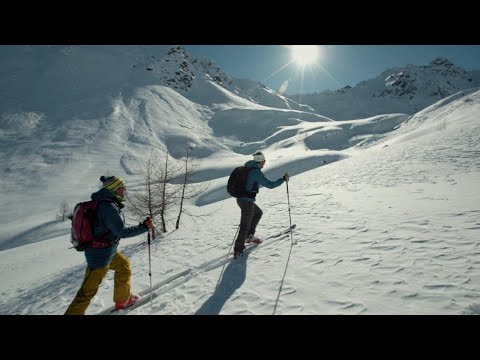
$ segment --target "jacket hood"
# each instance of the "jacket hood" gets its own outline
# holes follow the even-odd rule
[[[260,168],[260,167],[257,162],[253,160],[251,160],[247,161],[244,165],[245,167],[249,167]]]
[[[124,206],[124,205],[120,203],[108,189],[104,188],[103,188],[96,192],[91,194],[91,199],[94,200],[104,200],[112,202],[115,202],[121,208],[125,207]]]

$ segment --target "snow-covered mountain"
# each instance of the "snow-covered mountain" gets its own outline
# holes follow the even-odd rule
[[[301,124],[329,123],[333,120],[311,112],[291,109],[294,103],[286,101],[267,88],[245,81],[231,79],[212,63],[192,58],[180,47],[161,46],[0,46],[0,185],[5,192],[19,193],[16,201],[27,202],[30,197],[48,196],[48,189],[56,189],[57,196],[77,203],[79,197],[89,196],[83,187],[81,196],[71,191],[98,177],[99,170],[120,174],[133,180],[139,173],[139,165],[151,148],[168,150],[173,157],[178,159],[185,155],[185,144],[192,144],[195,148],[196,159],[217,158],[223,160],[221,169],[210,169],[208,179],[227,175],[232,167],[256,150],[273,146],[300,131]],[[16,227],[13,222],[24,211],[4,198],[6,207],[0,213],[3,225]],[[69,176],[75,177],[75,183],[64,186],[63,179]],[[31,165],[27,169],[19,163],[27,158]],[[50,211],[46,205],[34,211]],[[257,97],[258,102],[251,101],[249,97]],[[392,128],[397,122],[391,122],[387,127]],[[92,158],[97,165],[92,167]],[[313,151],[309,156],[317,157]]]
[[[222,150],[234,148],[236,153],[247,154],[264,145],[263,141],[278,127],[295,124],[300,120],[315,121],[331,121],[309,111],[309,108],[295,103],[256,82],[230,78],[213,61],[191,57],[181,46],[124,46],[120,45],[98,46],[81,45],[77,46],[0,46],[0,138],[7,149],[3,155],[10,162],[12,151],[28,154],[45,154],[41,151],[35,151],[35,147],[50,148],[50,159],[37,159],[39,163],[54,163],[53,159],[62,159],[67,162],[76,146],[89,146],[92,142],[101,141],[105,144],[125,143],[123,166],[127,167],[128,159],[135,163],[131,148],[139,149],[147,143],[160,148],[179,139],[195,144],[197,157],[205,157]],[[250,126],[241,132],[226,122],[225,118]],[[175,158],[184,155],[183,147],[170,146],[169,151]],[[264,124],[260,125],[250,113],[259,109],[264,115]],[[2,169],[12,175],[16,165],[8,164]],[[212,143],[212,132],[217,140]]]
[[[70,222],[55,218],[63,199],[71,206],[90,197],[100,187],[99,176],[110,173],[123,177],[132,193],[142,184],[141,167],[152,149],[163,151],[166,145],[173,157],[182,158],[186,144],[194,144],[193,154],[200,163],[194,182],[209,186],[200,198],[188,200],[184,208],[206,220],[186,217],[180,228],[174,231],[174,219],[167,219],[167,231],[147,245],[146,235],[121,240],[121,251],[131,259],[132,289],[151,302],[126,314],[480,314],[478,229],[480,196],[477,189],[480,178],[480,90],[472,88],[453,94],[411,116],[389,111],[382,115],[338,121],[301,109],[254,82],[234,79],[230,83],[213,70],[206,70],[204,60],[183,62],[187,54],[177,47],[160,46],[0,47],[0,283],[0,314],[63,314],[84,280],[85,257],[70,248]],[[225,191],[230,170],[250,159],[253,150],[263,149],[268,159],[263,173],[273,181],[288,171],[291,182],[274,189],[262,189],[256,203],[265,211],[256,232],[266,241],[237,261],[231,262],[229,252],[238,228],[239,207]],[[113,272],[108,273],[86,314],[109,312],[115,280]],[[124,212],[127,225],[137,224],[140,220],[127,205]],[[294,232],[284,232],[288,224],[297,224]]]
[[[375,78],[361,82],[354,87],[348,86],[338,90],[304,95],[294,95],[289,97],[295,100],[309,105],[322,115],[338,120],[343,120],[367,117],[380,114],[397,112],[411,115],[432,104],[451,95],[463,90],[480,86],[480,71],[476,70],[468,72],[444,58],[437,58],[426,66],[408,65],[404,67],[397,67],[385,71]]]
[[[14,111],[28,107],[36,107],[53,102],[59,104],[85,98],[97,89],[110,90],[110,95],[115,96],[126,87],[147,85],[151,84],[167,86],[194,101],[206,104],[215,102],[215,98],[204,98],[205,88],[209,83],[217,85],[251,102],[274,108],[313,111],[307,106],[303,106],[278,94],[260,83],[249,80],[231,78],[210,59],[192,57],[182,46],[156,45],[151,46],[139,45],[116,45],[28,46],[0,46],[0,85],[1,105],[3,110]]]
[[[232,152],[203,163],[201,180],[213,185],[201,207],[195,205],[195,211],[208,217],[208,221],[185,221],[179,229],[164,234],[148,244],[145,235],[120,240],[120,251],[131,259],[132,290],[144,296],[144,305],[116,315],[216,315],[411,314],[480,314],[480,245],[478,241],[480,202],[478,187],[480,180],[480,93],[479,89],[452,96],[424,109],[369,149],[323,150],[323,160],[314,149],[325,145],[324,139],[329,137],[328,148],[343,149],[352,134],[381,135],[387,123],[382,117],[340,122],[300,123],[282,135],[283,139],[265,150],[268,157],[265,173],[273,179],[287,169],[292,176],[288,186],[261,190],[256,203],[265,211],[256,232],[265,239],[261,245],[250,250],[241,258],[233,261],[230,250],[238,228],[239,210],[234,198],[224,198],[226,180],[221,168],[250,157],[230,159]],[[79,154],[73,159],[77,166],[75,170],[32,161],[32,154],[12,153],[11,164],[23,169],[14,189],[5,187],[5,178],[0,175],[0,293],[0,315],[59,315],[65,312],[84,279],[85,262],[84,255],[69,248],[70,222],[53,220],[60,199],[67,193],[69,202],[77,202],[98,188],[98,174],[118,163],[118,152],[100,142],[91,143],[90,154]],[[114,272],[108,272],[86,314],[110,314],[115,283]],[[119,171],[131,188],[136,177]],[[33,178],[32,187],[20,186],[22,178]],[[290,222],[297,225],[292,233],[284,232]],[[129,122],[117,122],[117,126],[128,131]],[[53,148],[44,148],[45,154],[37,155],[48,157]],[[42,173],[42,167],[50,167],[52,173]],[[137,224],[139,219],[129,219],[129,225]],[[259,121],[261,111],[252,111]],[[115,146],[122,150],[123,142]],[[162,131],[170,130],[167,123]],[[0,142],[2,152],[7,148]]]

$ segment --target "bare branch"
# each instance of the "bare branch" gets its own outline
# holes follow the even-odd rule
[[[181,218],[182,212],[191,217],[197,217],[194,215],[190,214],[185,210],[183,205],[185,200],[189,199],[193,199],[204,193],[207,189],[209,187],[205,185],[203,186],[192,186],[191,181],[192,177],[197,173],[198,168],[198,164],[192,156],[192,153],[194,149],[193,145],[187,144],[185,150],[186,155],[184,160],[183,181],[181,188],[180,202],[179,207],[179,211],[176,223],[176,229],[178,229],[180,225]]]

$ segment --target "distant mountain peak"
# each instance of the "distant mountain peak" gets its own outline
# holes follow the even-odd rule
[[[349,91],[349,90],[353,88],[349,85],[346,86],[336,91],[338,93],[345,93]]]
[[[446,58],[440,57],[437,58],[430,62],[429,66],[434,66],[439,67],[437,66],[447,67],[451,67],[455,66],[453,63]]]
[[[186,51],[182,46],[178,45],[179,46],[173,47],[169,50],[167,54],[170,55],[177,53],[179,53],[183,55],[184,56],[186,55]]]
[[[328,90],[318,94],[295,95],[290,98],[299,101],[312,107],[320,114],[338,120],[345,120],[366,117],[388,113],[401,113],[412,114],[436,102],[460,91],[480,86],[479,76],[473,71],[467,71],[443,57],[437,57],[427,65],[409,65],[388,69],[375,78],[361,82],[351,88],[347,87],[334,91]]]

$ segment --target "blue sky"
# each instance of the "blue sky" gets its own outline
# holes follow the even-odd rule
[[[361,81],[375,77],[388,68],[396,66],[403,66],[407,64],[426,65],[436,57],[446,57],[456,65],[462,67],[466,70],[480,70],[480,45],[330,45],[320,46],[320,56],[315,64],[306,66],[303,73],[303,83],[301,68],[293,63],[285,67],[291,60],[291,51],[287,46],[281,45],[185,45],[186,49],[194,56],[205,56],[213,60],[229,75],[241,78],[248,78],[259,81],[271,88],[278,91],[283,83],[288,82],[286,94],[309,93],[316,91],[335,90],[348,85],[354,86]]]

